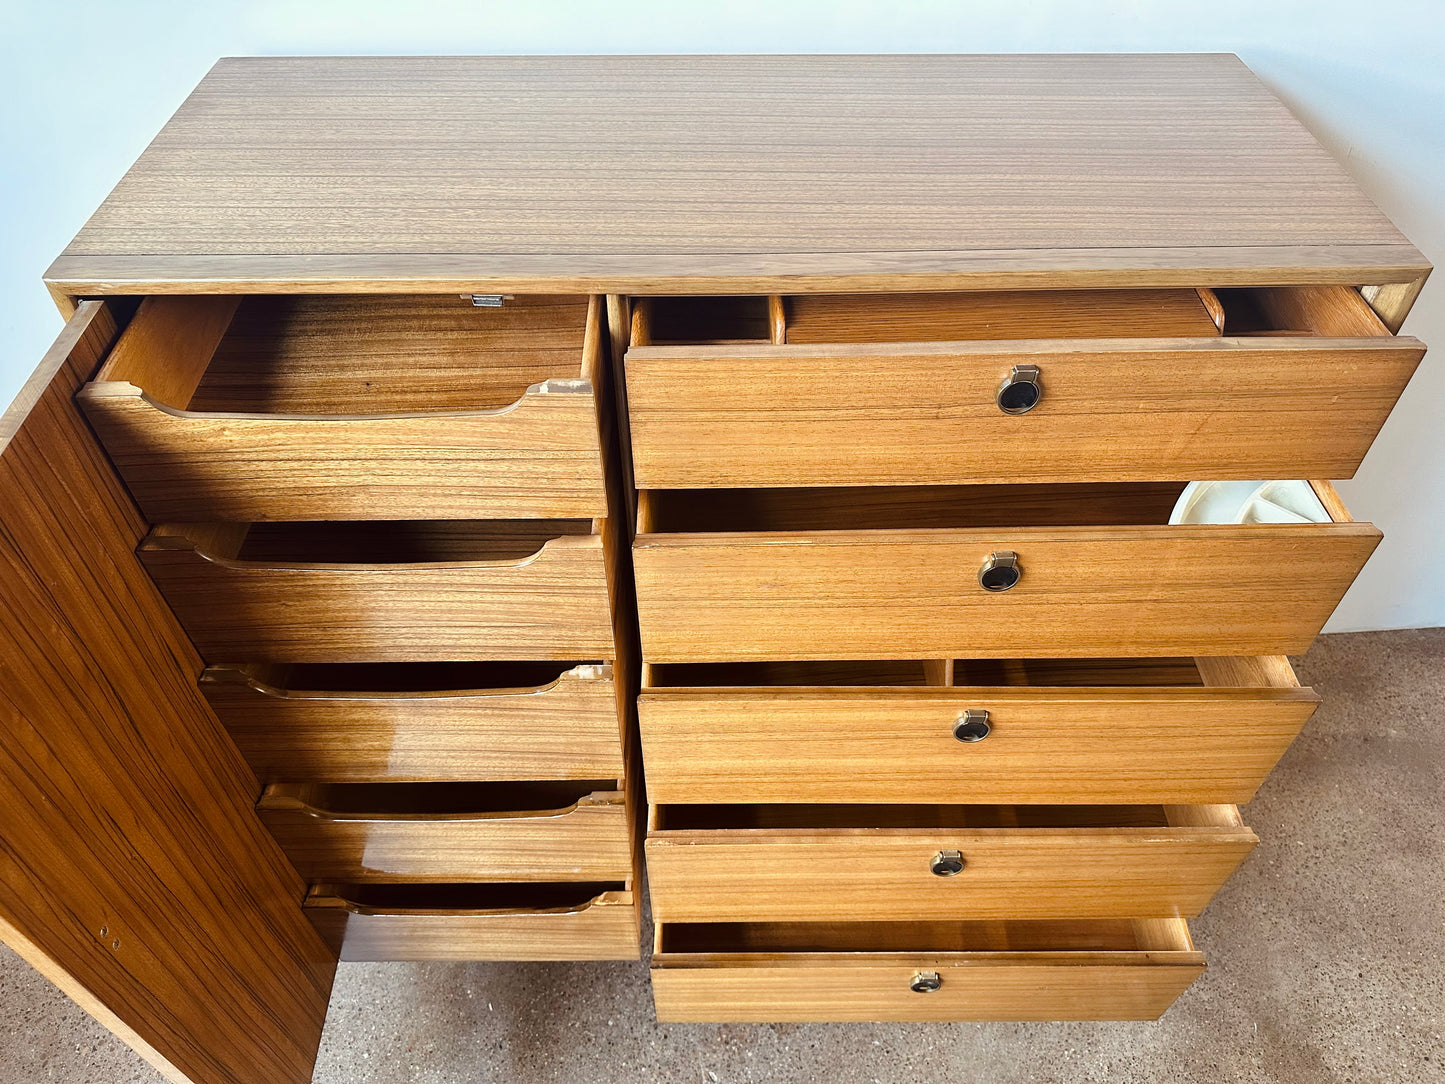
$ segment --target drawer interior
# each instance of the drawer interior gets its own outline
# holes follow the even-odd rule
[[[519,782],[466,782],[271,784],[264,790],[259,805],[262,810],[303,809],[339,819],[420,819],[477,816],[502,813],[541,814],[561,812],[592,796],[620,798],[617,779]]]
[[[1040,829],[1210,827],[1231,829],[1243,827],[1238,811],[1233,805],[1201,806],[1131,805],[926,805],[800,804],[653,805],[650,815],[650,832],[779,829],[827,830],[832,829]]]
[[[651,664],[645,686],[651,689],[694,687],[803,687],[926,686],[940,684],[936,662],[929,660],[822,662],[761,662],[677,664]],[[1124,686],[1199,686],[1205,683],[1193,658],[1102,658],[1098,659],[1043,659],[953,660],[951,684],[959,686],[1029,686],[1047,687]]]
[[[700,344],[717,345],[730,343],[769,342],[771,338],[770,304],[776,309],[776,303],[765,296],[681,296],[634,299],[631,345]]]
[[[363,913],[435,915],[547,910],[576,910],[586,907],[605,893],[626,891],[626,885],[621,882],[571,882],[567,883],[480,883],[446,884],[392,883],[362,884],[317,884],[311,888],[306,902],[308,907],[338,907]]]
[[[209,557],[262,564],[288,564],[367,565],[499,561],[519,561],[535,554],[548,542],[558,538],[593,535],[594,521],[587,519],[548,520],[453,520],[306,521],[164,525],[156,527],[145,543],[148,548],[195,548]]]
[[[303,415],[355,415],[496,409],[518,402],[529,386],[548,380],[583,378],[583,345],[589,321],[588,296],[523,296],[507,298],[500,308],[482,308],[454,295],[306,295],[227,297],[183,296],[146,298],[97,379],[130,382],[167,407],[197,411]]]
[[[632,345],[719,345],[732,343],[827,344],[1070,338],[1160,338],[1279,335],[1350,337],[1390,334],[1357,291],[1343,286],[1318,287],[1181,288],[798,295],[786,297],[681,297],[637,299],[634,304]]]
[[[1194,951],[1185,921],[1094,919],[1089,920],[1029,920],[976,922],[878,922],[854,923],[772,922],[744,923],[661,923],[654,938],[656,954],[838,953],[1047,952],[1090,951]]]
[[[1192,289],[1159,289],[1155,290],[1089,290],[906,294],[893,296],[863,295],[801,295],[785,299],[788,344],[1055,338],[1193,337],[1221,334],[1199,291]]]
[[[953,685],[961,686],[1083,687],[1201,686],[1205,683],[1195,658],[1062,659],[1041,659],[953,660]]]
[[[363,694],[373,697],[413,697],[539,691],[556,684],[569,671],[578,670],[577,677],[600,678],[608,668],[604,664],[571,662],[487,662],[459,661],[445,662],[278,664],[253,664],[238,666],[210,666],[201,674],[203,683],[233,682],[263,687],[272,694],[300,698],[332,698]]]
[[[924,662],[919,661],[805,662],[759,662],[687,664],[650,664],[643,682],[647,688],[790,686],[922,686],[927,684]]]
[[[1166,526],[1186,482],[1113,482],[1109,483],[1075,483],[828,487],[754,489],[700,489],[644,490],[639,493],[638,533],[681,533],[843,531],[882,529],[965,529],[976,528]],[[1311,483],[1335,523],[1349,519],[1329,483]]]

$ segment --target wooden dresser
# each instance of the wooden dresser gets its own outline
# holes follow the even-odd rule
[[[309,1080],[336,960],[636,959],[644,856],[655,928],[652,987],[664,1022],[1155,1018],[1204,970],[1187,926],[1257,842],[1241,810],[1319,703],[1291,671],[1379,541],[1325,480],[1352,476],[1425,351],[1398,332],[1430,266],[1234,56],[245,59],[218,63],[45,276],[69,323],[0,426],[0,697],[0,935],[173,1080],[278,1084]],[[1173,521],[1190,482],[1296,480],[1319,514]]]

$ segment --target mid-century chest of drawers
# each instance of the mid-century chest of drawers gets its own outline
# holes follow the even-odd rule
[[[1325,479],[1352,476],[1425,351],[1398,331],[1430,267],[1235,57],[933,57],[270,59],[218,63],[45,277],[69,324],[0,427],[0,580],[5,720],[0,739],[0,934],[174,1080],[255,1084],[309,1080],[336,960],[637,959],[644,860],[655,927],[651,959],[657,1015],[664,1022],[1155,1018],[1204,970],[1187,926],[1257,842],[1241,810],[1318,704],[1283,656],[1306,649],[1379,541]],[[1189,518],[1197,483],[1291,480],[1318,513]]]

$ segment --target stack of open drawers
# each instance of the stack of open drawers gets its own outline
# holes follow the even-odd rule
[[[309,886],[307,913],[344,959],[609,959],[638,955],[633,846],[623,743],[633,699],[628,627],[613,635],[623,526],[608,502],[619,495],[609,411],[601,298],[456,296],[181,296],[145,298],[81,403],[151,527],[138,554],[204,660],[203,691],[263,785],[258,811]]]
[[[176,1081],[305,1084],[310,1078],[338,959],[635,959],[641,858],[647,859],[656,929],[652,984],[663,1021],[1146,1018],[1161,1012],[1204,968],[1187,926],[1257,843],[1240,812],[1319,703],[1291,671],[1380,540],[1321,479],[1352,477],[1425,351],[1398,332],[1431,267],[1267,88],[1232,55],[936,56],[230,58],[209,74],[44,276],[68,324],[0,424],[0,936]],[[1207,481],[1295,495],[1310,513],[1220,512]]]
[[[1392,336],[1357,290],[1340,285],[1216,290],[1205,288],[946,294],[633,299],[625,367],[631,447],[640,502],[634,556],[643,660],[640,719],[650,807],[646,852],[656,933],[652,980],[662,1020],[1036,1019],[1156,1017],[1204,968],[1186,927],[1257,842],[1239,813],[1316,706],[1283,655],[1306,649],[1380,538],[1374,526],[1353,522],[1328,482],[1312,483],[1331,522],[1170,525],[1171,511],[1188,480],[1349,477],[1423,354],[1421,343]]]

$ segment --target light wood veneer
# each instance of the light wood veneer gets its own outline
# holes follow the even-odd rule
[[[201,674],[201,691],[259,779],[266,783],[571,779],[619,778],[624,774],[614,670],[609,664],[480,664],[447,665],[211,666]]]
[[[220,61],[45,276],[57,293],[236,292],[380,292],[559,291],[645,294],[835,292],[1107,286],[1412,283],[1430,267],[1301,124],[1233,55],[232,58]],[[607,102],[608,124],[597,123],[598,102]]]
[[[776,806],[653,806],[646,851],[653,912],[658,922],[699,922],[977,920],[1197,915],[1258,841],[1233,806],[1187,807],[1175,820],[1169,808],[1145,806],[864,806],[795,804]],[[930,868],[939,853],[959,851],[963,869],[947,877]],[[926,775],[916,781],[916,792],[928,794]]]
[[[148,297],[81,401],[136,500],[152,521],[567,517],[606,515],[595,396],[602,352],[601,303],[597,297],[511,297],[499,308],[476,308],[456,294],[445,297],[322,297],[318,298]]]
[[[1182,660],[1104,660],[1090,672],[1071,673],[1067,665],[1030,666],[1028,660],[993,665],[951,660],[951,687],[925,687],[922,662],[887,673],[875,664],[726,666],[652,666],[638,705],[650,797],[654,803],[907,802],[923,788],[931,801],[954,803],[1246,803],[1320,703],[1313,690],[1300,688],[1285,658],[1261,659],[1262,673],[1251,673],[1231,658]],[[967,709],[988,711],[989,734],[981,741],[965,744],[954,737],[954,726]]]
[[[1280,653],[1304,649],[1380,537],[1318,482],[1328,524],[1167,527],[1168,511],[1187,479],[1352,474],[1424,350],[1398,333],[1431,268],[1286,109],[1233,56],[842,57],[228,58],[215,67],[46,276],[69,327],[0,426],[0,644],[10,722],[0,740],[0,935],[176,1082],[302,1084],[310,1074],[335,960],[628,959],[637,956],[642,846],[638,617],[649,660],[647,752],[656,762],[654,993],[662,1020],[1146,1019],[1159,1015],[1204,969],[1181,914],[1198,909],[1254,841],[1236,812],[1315,706]],[[1040,365],[1044,397],[1031,414],[1003,417],[991,397],[1015,364]],[[1019,552],[1024,579],[1005,595],[981,593],[978,563],[1002,548]],[[987,706],[994,729],[967,749],[950,735],[959,710]],[[966,859],[954,879],[918,872],[949,841]]]
[[[343,961],[622,960],[639,957],[639,917],[632,892],[600,885],[317,885],[312,887],[305,901],[306,914]]]
[[[1068,486],[1037,486],[1019,498],[1005,486],[885,490],[857,498],[854,490],[757,490],[716,498],[711,491],[643,491],[634,553],[642,644],[650,663],[721,662],[732,660],[1094,656],[1263,655],[1300,652],[1308,647],[1382,536],[1374,526],[1356,523],[1165,526],[1173,498],[1165,487],[1119,485],[1097,506],[1081,512],[1076,504],[1101,496],[1101,490],[1072,495]],[[1016,551],[1024,574],[1015,588],[996,594],[979,586],[978,571],[991,552]],[[1124,526],[1098,526],[1111,502],[1131,517]],[[895,519],[891,530],[865,526],[880,507]]]
[[[116,337],[116,309],[96,300],[82,304],[0,423],[0,674],[0,809],[0,936],[167,1077],[207,1084],[238,1081],[299,1084],[309,1081],[331,987],[335,954],[317,937],[296,906],[306,888],[251,809],[258,785],[195,687],[200,659],[132,552],[147,527],[72,400]]]
[[[1351,477],[1424,354],[1422,342],[1392,337],[1356,290],[1330,286],[1226,292],[1223,338],[1193,290],[1182,300],[1193,305],[1180,315],[1179,291],[1104,292],[1096,302],[1085,292],[795,298],[784,345],[739,342],[731,345],[649,345],[637,315],[626,365],[635,477],[642,488],[1054,482],[1178,478]],[[1025,414],[1004,414],[995,403],[996,391],[1017,364],[1040,367],[1041,401]],[[701,327],[700,336],[730,329]]]
[[[589,521],[528,521],[325,525],[320,531],[297,525],[166,525],[153,529],[138,554],[202,655],[209,661],[244,659],[294,663],[611,658],[614,652],[602,537]]]
[[[262,820],[301,874],[310,880],[354,882],[628,881],[632,874],[629,833],[621,791],[588,789],[609,782],[572,783],[270,784],[257,805]]]
[[[1116,922],[992,922],[829,924],[658,924],[653,956],[653,989],[659,1019],[666,1022],[732,1021],[790,1021],[1116,1020],[1157,1018],[1204,970],[1203,956],[1195,950],[1184,919]],[[932,993],[917,993],[911,987],[921,972],[934,973],[941,982]]]

